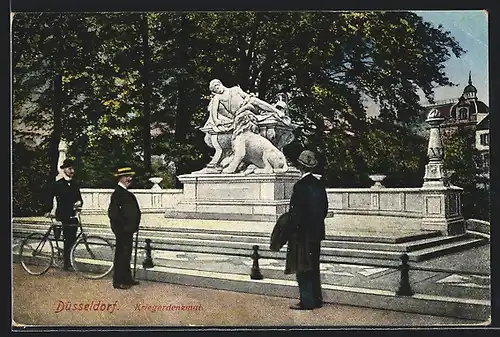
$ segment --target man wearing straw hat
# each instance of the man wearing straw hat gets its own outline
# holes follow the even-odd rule
[[[300,302],[289,307],[295,310],[310,310],[322,307],[322,297],[320,279],[320,254],[321,240],[325,239],[325,219],[328,209],[328,203],[325,185],[313,175],[312,171],[318,164],[313,151],[305,150],[298,156],[297,167],[302,172],[302,178],[294,185],[290,203],[288,226],[292,235],[288,241],[287,248],[285,274],[295,273],[299,288]]]
[[[132,286],[140,283],[132,277],[130,266],[133,248],[133,234],[138,231],[141,218],[141,212],[135,195],[128,190],[129,187],[135,174],[131,167],[120,167],[114,174],[118,179],[118,183],[111,197],[108,213],[112,230],[116,239],[116,244],[114,260],[113,287],[119,289],[128,289]]]

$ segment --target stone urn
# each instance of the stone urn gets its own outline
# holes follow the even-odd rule
[[[381,174],[373,174],[375,175],[370,175],[369,177],[375,184],[370,187],[373,188],[383,188],[386,186],[383,186],[381,182],[388,176]]]
[[[148,180],[154,184],[152,188],[150,189],[156,190],[160,190],[162,189],[159,184],[163,179],[162,177],[152,177]]]

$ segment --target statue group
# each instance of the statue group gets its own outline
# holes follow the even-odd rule
[[[246,93],[238,86],[227,88],[219,79],[213,79],[208,86],[212,96],[208,106],[208,118],[205,124],[201,129],[205,134],[205,141],[207,145],[215,149],[215,154],[205,168],[195,173],[212,174],[226,173],[261,174],[284,172],[288,170],[287,161],[282,151],[285,146],[294,140],[293,131],[296,127],[292,122],[288,114],[287,98],[285,94],[278,94],[275,103],[271,104],[260,99],[254,95]]]

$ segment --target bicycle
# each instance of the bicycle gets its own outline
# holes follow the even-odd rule
[[[80,231],[70,252],[70,261],[73,268],[78,274],[86,278],[93,279],[99,279],[104,277],[110,273],[113,268],[113,262],[114,248],[110,241],[98,235],[89,235],[84,232],[81,221],[80,212],[77,212],[78,223],[71,226],[77,226]],[[49,228],[44,234],[36,233],[29,234],[22,242],[20,250],[20,258],[23,269],[30,275],[41,275],[47,272],[51,266],[60,267],[63,257],[63,248],[59,247],[59,241],[56,237],[56,229],[61,229],[64,227],[60,221],[56,221],[54,216],[49,216],[52,223]],[[57,249],[54,250],[53,240]]]

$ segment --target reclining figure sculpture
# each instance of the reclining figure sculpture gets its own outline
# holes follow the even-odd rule
[[[207,145],[215,149],[215,154],[205,168],[195,173],[262,173],[283,172],[288,169],[282,149],[294,139],[293,130],[297,127],[291,121],[288,115],[288,107],[285,93],[278,95],[277,100],[274,104],[268,103],[251,94],[246,93],[238,86],[226,88],[219,79],[213,79],[209,85],[209,89],[213,95],[208,106],[209,115],[205,125],[200,129],[206,134],[204,139]]]

